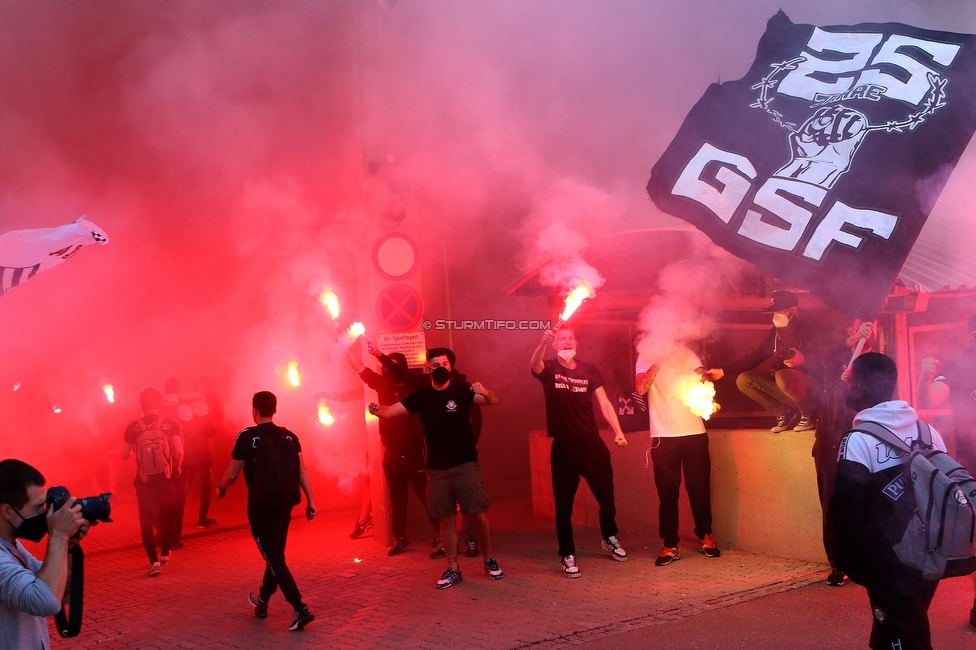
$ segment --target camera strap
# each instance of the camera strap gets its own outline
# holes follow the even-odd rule
[[[55,616],[55,621],[59,634],[64,638],[75,637],[80,633],[83,612],[84,556],[81,546],[77,545],[68,550],[71,557],[71,569],[69,593],[69,611],[66,617],[64,605]]]

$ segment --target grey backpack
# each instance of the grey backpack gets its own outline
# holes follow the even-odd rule
[[[918,419],[918,439],[910,446],[900,439],[888,428],[874,422],[862,422],[853,430],[868,434],[909,456],[907,471],[885,488],[885,494],[895,500],[903,496],[914,496],[914,509],[902,539],[892,547],[902,563],[920,570],[923,578],[931,580],[966,575],[976,571],[976,558],[973,551],[976,522],[973,505],[976,500],[976,482],[966,469],[944,452],[933,449],[930,429],[926,422]]]

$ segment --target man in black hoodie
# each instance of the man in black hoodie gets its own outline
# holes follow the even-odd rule
[[[864,423],[875,423],[883,426],[910,445],[919,437],[917,413],[904,401],[891,399],[897,386],[897,368],[892,358],[872,352],[858,357],[852,365],[850,384],[846,399],[848,406],[858,412],[853,421],[853,429],[841,442],[836,486],[830,505],[834,527],[834,554],[838,567],[867,590],[873,613],[873,623],[869,646],[876,650],[931,649],[928,609],[938,584],[937,580],[924,580],[920,571],[901,563],[892,546],[901,540],[913,513],[912,502],[902,498],[905,487],[908,456],[869,434],[856,430]],[[945,452],[945,445],[939,433],[931,428],[932,448]]]
[[[789,291],[773,292],[770,306],[760,312],[772,316],[773,326],[763,343],[752,353],[725,367],[709,369],[705,374],[713,381],[729,376],[736,376],[736,384],[740,391],[776,415],[776,423],[770,432],[781,433],[791,428],[797,432],[814,430],[819,405],[820,361],[811,357],[812,330],[801,318],[797,296]],[[769,371],[751,371],[770,359],[774,360]]]
[[[426,503],[428,484],[423,430],[419,418],[414,414],[406,417],[379,421],[379,433],[384,448],[383,467],[389,490],[394,544],[388,552],[389,556],[399,555],[410,543],[406,536],[408,497],[408,488],[412,486],[415,493],[422,503]],[[345,352],[349,363],[367,386],[376,391],[380,404],[389,406],[399,402],[416,389],[397,377],[385,366],[380,374],[365,366],[360,359],[347,348]],[[404,371],[408,370],[405,355],[395,352],[387,357],[394,366]],[[435,535],[439,532],[439,521],[431,519]]]

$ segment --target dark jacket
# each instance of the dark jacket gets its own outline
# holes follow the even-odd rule
[[[424,452],[424,436],[419,418],[413,414],[398,418],[379,420],[379,431],[382,443],[386,449],[386,459],[395,456],[423,460]],[[367,367],[359,374],[364,383],[376,392],[381,405],[388,406],[398,403],[417,388],[411,384],[395,382]]]
[[[771,327],[766,339],[751,353],[730,364],[726,365],[724,369],[726,375],[733,377],[741,373],[752,369],[773,358],[771,369],[774,372],[788,367],[783,362],[793,356],[791,349],[795,348],[803,353],[804,360],[802,364],[791,369],[799,370],[819,379],[822,375],[822,367],[821,358],[823,353],[822,336],[818,331],[815,323],[806,321],[801,313],[797,313],[785,328]]]

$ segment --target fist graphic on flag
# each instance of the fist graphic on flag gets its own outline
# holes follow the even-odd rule
[[[790,135],[791,161],[776,172],[774,176],[794,179],[814,184],[829,190],[850,168],[852,160],[865,135],[869,132],[868,119],[863,113],[840,105],[822,107],[806,120],[797,132]]]

